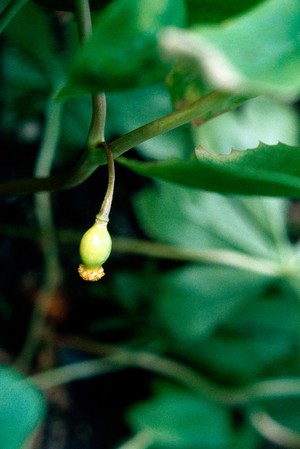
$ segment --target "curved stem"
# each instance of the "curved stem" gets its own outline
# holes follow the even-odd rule
[[[59,367],[30,376],[30,381],[37,385],[40,389],[45,390],[64,384],[91,377],[104,374],[122,369],[123,367],[121,357],[109,356],[101,359],[86,360]]]
[[[190,122],[195,119],[201,118],[203,123],[216,116],[240,106],[248,98],[217,92],[213,92],[198,100],[191,105],[156,120],[134,130],[110,143],[109,145],[113,154],[114,159],[121,155],[135,146],[140,144],[156,136],[164,133]],[[0,196],[24,194],[32,193],[40,191],[56,191],[75,187],[90,177],[90,176],[99,166],[107,163],[106,155],[101,150],[101,144],[85,152],[81,158],[74,167],[63,173],[44,178],[28,178],[0,183]]]
[[[102,358],[94,361],[79,362],[78,367],[84,371],[80,373],[76,369],[77,364],[73,364],[69,367],[59,368],[35,375],[31,379],[43,389],[89,376],[103,373],[109,370],[114,370],[120,368],[136,367],[147,370],[163,376],[186,387],[191,391],[227,406],[236,406],[246,404],[252,404],[258,399],[289,397],[300,397],[300,378],[293,378],[264,380],[238,388],[221,386],[211,381],[194,369],[182,363],[157,354],[146,351],[129,349],[122,347],[100,343],[79,337],[70,337],[57,343],[62,346],[69,346]],[[86,363],[86,370],[82,368]]]
[[[109,222],[109,217],[113,196],[114,191],[115,175],[114,161],[112,152],[108,144],[105,144],[106,152],[107,156],[108,170],[108,183],[106,193],[100,210],[96,217],[96,222]]]
[[[274,420],[271,416],[262,409],[252,408],[252,404],[259,398],[272,398],[292,396],[300,397],[300,379],[276,379],[260,381],[246,387],[234,388],[220,386],[210,381],[198,372],[183,364],[153,353],[142,351],[134,351],[124,348],[103,344],[80,338],[73,337],[68,339],[66,343],[79,350],[103,357],[99,359],[85,361],[58,368],[32,376],[30,380],[42,389],[60,385],[65,383],[130,367],[137,367],[148,370],[174,381],[187,388],[194,393],[220,403],[224,406],[233,406],[250,405],[249,419],[254,428],[267,439],[284,447],[296,449],[300,447],[300,434]],[[151,442],[151,434],[144,434],[145,438],[139,434],[120,446],[119,449],[135,448],[140,449],[148,446]]]
[[[40,236],[45,266],[43,283],[39,290],[25,342],[21,352],[15,364],[24,371],[28,371],[32,360],[43,336],[45,328],[48,306],[61,281],[61,272],[58,253],[57,238],[54,230],[54,226],[50,193],[45,192],[36,194],[35,199],[35,211],[40,231]],[[50,172],[56,149],[60,131],[62,104],[54,102],[50,99],[46,112],[46,121],[45,130],[36,163],[35,172],[36,175],[46,175]]]
[[[263,437],[277,445],[283,447],[290,449],[299,449],[300,445],[300,433],[297,432],[281,424],[275,420],[267,413],[262,409],[257,408],[249,413],[249,419],[252,425]]]
[[[93,112],[92,119],[89,131],[88,140],[88,147],[91,152],[101,143],[105,141],[104,130],[105,132],[106,110],[106,96],[103,92],[98,94],[92,94],[92,104]]]

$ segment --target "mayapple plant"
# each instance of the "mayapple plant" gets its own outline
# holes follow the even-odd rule
[[[230,195],[285,197],[300,198],[300,148],[297,138],[292,138],[291,102],[299,100],[300,92],[300,0],[244,0],[238,3],[218,0],[34,0],[40,7],[28,7],[15,19],[7,29],[8,80],[22,91],[26,82],[37,93],[51,94],[45,116],[45,152],[58,146],[59,127],[62,122],[62,143],[67,133],[64,126],[71,100],[60,118],[66,96],[89,94],[92,99],[92,119],[87,139],[80,140],[72,120],[72,150],[86,147],[82,157],[71,169],[59,174],[40,173],[34,178],[0,183],[0,196],[55,191],[73,187],[87,179],[101,165],[108,165],[108,183],[105,197],[91,227],[83,234],[79,247],[81,262],[77,271],[83,280],[96,281],[104,277],[104,265],[112,251],[112,240],[108,229],[115,182],[114,160],[136,173],[158,180],[154,188],[140,194],[136,215],[145,234],[156,241],[133,241],[129,250],[147,256],[142,279],[125,267],[112,275],[113,291],[120,287],[120,298],[130,309],[141,298],[148,303],[152,313],[144,334],[140,319],[128,346],[145,341],[147,348],[159,348],[159,355],[135,352],[126,351],[121,358],[128,365],[149,369],[191,390],[191,394],[172,387],[158,388],[153,399],[131,413],[131,425],[146,444],[169,449],[170,445],[184,448],[243,447],[254,449],[263,446],[249,430],[249,422],[263,437],[288,448],[300,447],[300,428],[293,404],[283,406],[277,400],[300,399],[299,346],[300,250],[290,245],[283,216],[287,203]],[[73,11],[81,44],[69,64],[61,61],[55,45],[50,46],[43,20],[49,15],[47,8]],[[45,299],[56,296],[63,281],[56,264],[45,262],[45,289],[41,291],[37,316],[45,320]],[[42,341],[50,335],[38,321],[32,328],[23,351],[23,366],[32,367]],[[0,30],[4,29],[24,0],[0,0]],[[143,151],[141,144],[159,135],[147,156],[150,161],[119,158],[133,148]],[[161,270],[159,263],[149,270],[148,258],[152,256],[181,260],[180,267]],[[107,142],[104,133],[106,122],[106,99],[103,91],[108,93],[111,110],[110,121],[114,122],[114,106],[118,124],[106,129],[108,135],[118,137]],[[164,134],[189,123],[197,127],[179,130],[188,135],[187,140]],[[166,84],[175,109],[160,109],[160,88],[168,102]],[[202,14],[218,10],[222,24],[214,23]],[[254,102],[271,97],[278,103],[278,109]],[[18,85],[15,78],[23,69],[29,52],[29,61]],[[246,435],[236,428],[236,410]],[[43,225],[40,233],[48,237],[49,223]],[[90,10],[102,10],[94,17],[93,32]],[[154,279],[148,298],[144,288]],[[221,118],[218,127],[212,119],[228,111]],[[40,215],[47,216],[50,200]],[[106,294],[105,288],[96,289],[100,297]],[[91,116],[85,108],[79,119]],[[2,412],[1,416],[17,416],[10,411]],[[20,59],[14,60],[16,53],[10,49],[20,51]],[[149,442],[149,428],[156,442]],[[72,365],[70,379],[77,372]],[[6,429],[1,426],[0,441]],[[134,439],[132,446],[136,446],[141,439]],[[7,441],[11,443],[12,434],[8,432]],[[54,17],[73,18],[72,14]],[[48,382],[53,382],[53,376],[48,374]],[[270,399],[272,404],[260,402]]]

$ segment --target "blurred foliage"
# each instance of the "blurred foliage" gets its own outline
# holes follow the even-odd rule
[[[0,371],[0,383],[1,387],[0,404],[0,440],[1,448],[6,449],[17,449],[23,446],[24,441],[28,439],[33,430],[37,427],[43,419],[45,414],[45,402],[41,393],[22,376],[18,374],[13,370],[5,366],[1,366]]]
[[[300,48],[297,36],[300,18],[298,0],[289,0],[284,3],[279,0],[270,0],[264,2],[246,14],[219,25],[196,27],[189,30],[173,29],[162,34],[160,41],[168,56],[178,60],[189,60],[190,64],[198,68],[201,77],[204,73],[210,85],[221,89],[258,94],[270,94],[290,98],[298,97],[300,85],[296,74],[299,69],[299,56]]]
[[[107,90],[106,138],[111,141],[144,124],[191,104],[216,87],[249,95],[249,100],[239,108],[204,123],[196,122],[148,140],[135,149],[135,159],[122,159],[121,164],[152,179],[143,182],[133,173],[118,164],[116,197],[110,223],[116,235],[125,238],[128,246],[118,251],[138,254],[115,255],[108,267],[106,279],[97,285],[83,287],[67,272],[77,266],[77,250],[61,243],[59,249],[65,262],[64,279],[72,308],[79,308],[80,324],[74,331],[97,342],[102,339],[131,349],[137,367],[145,367],[142,351],[155,358],[146,368],[156,373],[147,381],[148,395],[124,411],[122,418],[128,424],[137,448],[151,447],[159,449],[262,449],[266,439],[285,447],[300,447],[299,379],[300,375],[300,275],[299,216],[292,242],[290,238],[289,217],[295,205],[289,198],[299,198],[299,120],[297,104],[292,101],[299,99],[299,28],[300,6],[297,0],[242,1],[238,2],[193,0],[160,1],[112,0],[103,10],[93,13],[94,34],[79,50],[73,14],[55,12],[28,2],[8,25],[3,36],[1,55],[3,68],[1,94],[4,113],[1,118],[2,137],[11,142],[25,134],[27,124],[37,126],[31,138],[36,144],[43,131],[46,107],[49,97],[60,98],[63,103],[61,133],[54,168],[60,170],[76,161],[85,145],[91,116],[90,91]],[[0,389],[0,445],[4,449],[19,449],[44,416],[46,403],[29,383],[20,380],[16,372],[2,367]],[[70,204],[66,193],[56,194],[54,205],[58,222],[75,229],[98,208],[98,181],[93,178],[87,187],[78,187]],[[12,308],[4,292],[0,297],[0,319],[7,328],[12,324]],[[283,379],[282,390],[265,386],[265,379]],[[32,227],[35,223],[33,205],[24,220]],[[56,292],[55,300],[62,308],[63,294]],[[141,236],[152,246],[144,251]],[[74,332],[71,318],[64,328]],[[266,425],[262,428],[257,424],[256,415]],[[48,7],[57,5],[47,0]],[[59,328],[51,330],[59,336]],[[39,260],[35,269],[41,270]],[[72,240],[70,229],[66,234]]]

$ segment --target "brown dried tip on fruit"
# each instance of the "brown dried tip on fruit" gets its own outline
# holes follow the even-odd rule
[[[94,282],[100,280],[105,275],[104,270],[102,266],[95,268],[89,269],[91,268],[86,268],[83,264],[79,264],[78,272],[80,276],[83,280],[88,281]]]

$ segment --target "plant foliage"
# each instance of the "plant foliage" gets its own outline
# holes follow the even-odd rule
[[[27,371],[43,368],[43,355],[47,353],[45,367],[55,368],[53,355],[61,340],[60,318],[65,325],[62,332],[76,334],[74,349],[109,356],[92,366],[86,355],[86,363],[42,373],[35,378],[36,387],[4,364],[0,371],[0,446],[4,449],[23,448],[44,419],[52,419],[46,412],[46,400],[40,391],[57,384],[116,369],[135,367],[146,385],[141,395],[122,383],[123,394],[132,392],[126,408],[118,397],[122,423],[129,425],[129,442],[120,447],[167,449],[262,449],[267,443],[288,448],[300,448],[300,220],[299,215],[300,177],[299,106],[300,80],[300,5],[298,0],[277,0],[229,2],[225,0],[116,0],[92,3],[93,32],[79,45],[76,26],[82,18],[79,13],[56,12],[57,1],[5,0],[0,6],[0,30],[4,29],[1,53],[3,72],[1,134],[9,149],[4,151],[0,195],[14,195],[2,207],[14,206],[17,194],[74,186],[83,182],[106,160],[101,145],[86,144],[93,109],[88,95],[105,91],[107,103],[105,137],[117,161],[117,189],[110,222],[112,233],[112,260],[107,262],[107,276],[97,285],[83,287],[72,275],[79,258],[75,247],[80,239],[75,231],[84,226],[90,227],[99,200],[98,181],[74,188],[74,200],[58,191],[51,204],[50,196],[35,196],[36,203],[24,201],[15,219],[4,212],[0,231],[4,239],[0,245],[11,264],[5,258],[5,273],[1,279],[0,312],[4,342],[19,310],[13,284],[30,285],[17,270],[38,273],[36,290],[27,305],[40,301],[43,305],[33,315],[40,326],[30,327],[21,311],[19,319],[28,333],[25,346],[23,333],[9,357],[27,357]],[[26,161],[26,139],[33,141],[38,181],[19,161]],[[65,290],[70,298],[71,315],[64,317],[64,308],[46,309],[43,300],[61,301]],[[6,249],[14,245],[13,233],[31,235],[32,247],[24,251]],[[28,260],[33,248],[43,254],[33,270]],[[21,141],[22,149],[9,169],[9,156]],[[47,171],[36,154],[40,142],[40,151],[45,151]],[[63,3],[63,10],[75,9],[81,1]],[[109,447],[116,447],[126,436],[124,431]],[[102,400],[96,388],[94,395],[98,404]],[[141,370],[152,372],[145,381]],[[74,325],[74,309],[80,318]],[[27,224],[25,231],[18,220]],[[113,408],[109,397],[107,409]],[[34,344],[28,349],[30,337]]]

